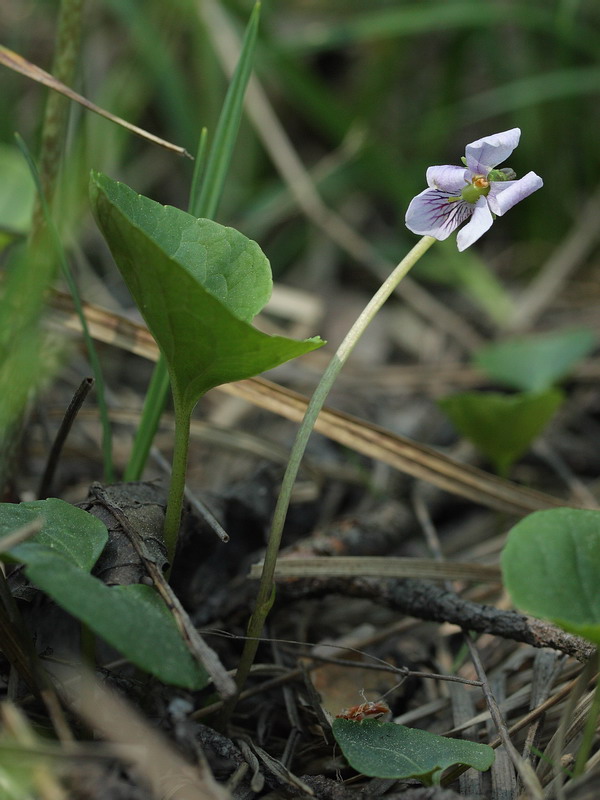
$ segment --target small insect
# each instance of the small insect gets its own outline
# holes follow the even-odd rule
[[[360,721],[366,718],[378,718],[390,712],[390,708],[385,702],[379,701],[367,701],[367,702],[344,709],[341,713],[336,715],[336,718],[341,718],[354,721]]]

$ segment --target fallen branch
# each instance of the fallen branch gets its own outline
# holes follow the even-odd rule
[[[301,579],[278,583],[278,598],[295,599],[316,598],[331,594],[370,599],[375,602],[407,615],[429,621],[453,623],[466,630],[488,633],[528,644],[537,648],[549,647],[558,650],[583,662],[587,661],[596,650],[591,643],[550,623],[512,611],[500,610],[492,606],[475,603],[428,581],[410,579],[392,580],[383,580],[375,578],[331,578],[327,579]]]

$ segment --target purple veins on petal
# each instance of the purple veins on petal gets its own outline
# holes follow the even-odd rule
[[[413,232],[420,235],[428,235],[441,240],[445,239],[464,222],[468,221],[457,237],[458,249],[462,251],[479,239],[491,226],[495,215],[500,216],[544,184],[542,179],[532,171],[519,180],[514,179],[514,173],[510,168],[495,169],[510,156],[519,143],[521,132],[518,127],[479,139],[466,146],[465,167],[442,165],[428,167],[426,175],[428,188],[412,199],[406,213],[406,225]]]
[[[419,194],[411,201],[406,214],[406,225],[412,232],[423,235],[429,235],[440,240],[446,239],[453,231],[473,213],[474,206],[461,200],[450,201],[452,194],[436,189],[427,189]]]

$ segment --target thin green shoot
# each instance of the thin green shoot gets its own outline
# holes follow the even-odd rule
[[[188,204],[188,212],[194,214],[195,198],[198,197],[201,190],[201,184],[205,171],[207,154],[208,136],[208,129],[204,126],[201,130],[198,145],[197,152],[195,160],[189,199]]]
[[[160,423],[160,419],[166,406],[170,385],[170,380],[165,360],[162,354],[160,354],[153,371],[142,409],[141,420],[136,432],[130,457],[123,475],[124,481],[136,481],[140,479],[150,451],[154,437]]]
[[[190,197],[190,213],[212,219],[216,213],[233,153],[241,119],[245,92],[251,74],[259,23],[261,5],[259,1],[255,5],[246,29],[237,66],[225,98],[222,111],[216,128],[214,145],[211,149],[199,195]]]

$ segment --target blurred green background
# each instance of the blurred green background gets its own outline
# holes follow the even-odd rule
[[[522,129],[521,144],[508,163],[521,175],[532,169],[544,178],[545,188],[515,208],[473,249],[504,279],[526,283],[569,233],[599,182],[600,4],[595,0],[454,0],[409,2],[374,0],[264,0],[255,70],[284,128],[329,207],[336,210],[382,254],[397,261],[417,239],[403,227],[404,212],[411,198],[425,187],[425,170],[430,164],[458,163],[468,141],[516,126]],[[227,84],[214,44],[229,25],[205,23],[213,3],[191,0],[87,0],[77,90],[105,108],[194,152],[202,125],[213,131]],[[271,260],[274,274],[311,289],[319,286],[321,261],[326,261],[333,280],[358,271],[353,259],[334,247],[320,256],[321,237],[292,199],[251,123],[244,119],[227,188],[216,218],[257,239]],[[104,171],[157,200],[186,208],[192,165],[73,105],[59,213],[66,236],[81,240],[82,231],[92,230],[87,207],[87,178],[90,167]],[[16,129],[36,152],[47,89],[3,67],[0,73],[0,141],[7,146],[0,151],[0,226],[16,231],[26,228],[26,172],[12,143]],[[3,43],[43,68],[51,68],[58,0],[5,0],[0,11]],[[240,36],[253,6],[248,0],[227,0],[219,5]],[[435,251],[422,270],[442,279],[445,262],[455,262],[455,246]]]

